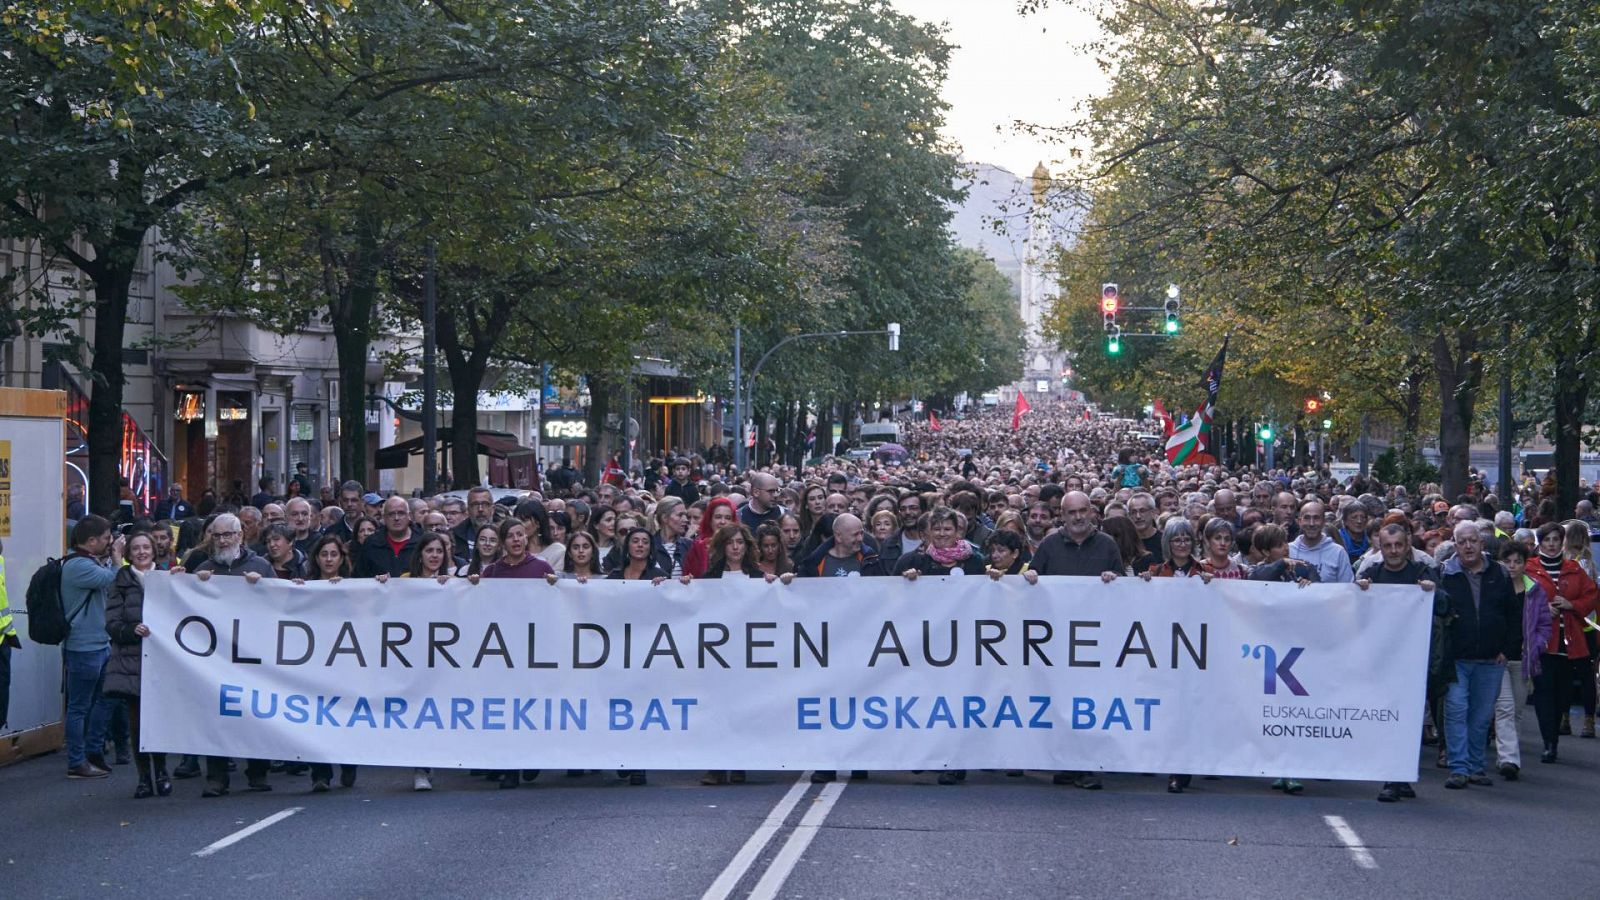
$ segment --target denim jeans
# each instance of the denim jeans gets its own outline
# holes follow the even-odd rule
[[[76,768],[86,762],[86,754],[100,755],[103,751],[111,708],[101,695],[104,671],[110,652],[108,647],[91,651],[77,651],[63,650],[66,695],[65,736],[68,769]]]
[[[1455,662],[1456,681],[1449,686],[1445,701],[1445,733],[1451,774],[1473,775],[1484,771],[1488,730],[1492,721],[1504,674],[1504,664],[1491,661],[1473,661],[1459,660]]]

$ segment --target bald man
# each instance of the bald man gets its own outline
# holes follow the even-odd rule
[[[786,511],[778,503],[778,494],[781,488],[779,480],[771,474],[763,472],[755,472],[749,479],[751,494],[748,502],[739,510],[739,520],[754,533],[765,522],[778,522]]]
[[[381,508],[381,530],[370,536],[354,553],[354,577],[371,578],[383,574],[397,578],[410,567],[412,556],[421,538],[420,533],[413,529],[410,504],[403,497],[391,496],[384,501]]]
[[[1089,497],[1081,491],[1070,491],[1062,497],[1061,512],[1064,525],[1043,539],[1035,553],[1028,573],[1030,582],[1036,581],[1038,575],[1100,576],[1109,582],[1124,570],[1121,555],[1115,540],[1098,528]]]

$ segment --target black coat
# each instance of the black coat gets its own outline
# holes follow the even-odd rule
[[[129,566],[123,566],[116,574],[107,594],[105,614],[106,630],[110,639],[110,653],[105,670],[103,692],[118,697],[138,697],[140,693],[141,651],[142,638],[133,631],[142,621],[143,588],[141,580]]]
[[[354,551],[354,578],[372,578],[385,573],[392,577],[398,577],[409,569],[417,546],[421,540],[421,533],[414,529],[398,555],[389,544],[386,531],[380,530],[372,535]]]
[[[1481,575],[1480,600],[1475,605],[1468,578],[1457,556],[1444,563],[1438,589],[1444,600],[1443,604],[1436,599],[1436,614],[1445,615],[1448,632],[1448,660],[1480,661],[1493,659],[1503,653],[1507,659],[1520,659],[1522,651],[1522,623],[1523,603],[1517,596],[1504,568],[1490,560]]]

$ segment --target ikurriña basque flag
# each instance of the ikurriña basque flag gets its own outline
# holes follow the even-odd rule
[[[1209,452],[1213,448],[1211,432],[1211,425],[1219,393],[1228,345],[1229,338],[1225,337],[1224,343],[1215,358],[1202,376],[1201,385],[1206,391],[1206,399],[1186,424],[1170,433],[1166,445],[1166,453],[1170,465],[1212,465],[1216,463],[1215,456]]]

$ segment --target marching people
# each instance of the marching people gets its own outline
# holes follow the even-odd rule
[[[262,577],[273,578],[277,576],[271,564],[242,545],[242,527],[236,515],[229,513],[216,514],[208,531],[211,545],[207,559],[193,570],[197,578],[204,581],[215,575],[243,577],[248,584],[256,584]],[[230,760],[226,757],[208,756],[205,761],[205,785],[201,797],[212,798],[228,794],[230,785]],[[247,786],[251,791],[264,792],[273,790],[267,779],[270,761],[262,759],[248,759],[246,769]],[[174,570],[175,574],[183,574],[182,570]]]
[[[1528,683],[1541,672],[1539,650],[1549,638],[1552,625],[1552,610],[1542,582],[1528,574],[1527,565],[1531,554],[1527,545],[1514,540],[1502,542],[1499,561],[1507,571],[1515,593],[1521,602],[1523,638],[1521,654],[1510,656],[1495,708],[1494,730],[1499,773],[1505,780],[1515,780],[1520,776],[1521,764],[1519,729],[1527,699]],[[1380,531],[1380,544],[1387,539]]]
[[[986,572],[986,560],[973,544],[965,539],[966,525],[960,513],[946,507],[936,507],[919,521],[919,530],[927,536],[927,541],[908,553],[901,555],[894,564],[894,572],[913,582],[920,576],[980,575]],[[963,768],[942,771],[937,778],[938,785],[956,785],[967,778],[967,772]]]
[[[1453,534],[1455,554],[1444,564],[1438,586],[1445,598],[1445,611],[1450,620],[1449,643],[1455,678],[1445,697],[1445,736],[1451,773],[1444,787],[1457,791],[1471,785],[1492,786],[1494,782],[1485,772],[1485,747],[1508,656],[1521,653],[1522,609],[1504,568],[1488,560],[1483,551],[1484,537],[1475,523],[1466,520],[1456,525]],[[1306,517],[1302,515],[1302,529],[1307,527]],[[1553,746],[1546,749],[1554,760]]]
[[[1500,537],[1505,567],[1485,553],[1477,505],[1450,504],[1433,485],[1405,495],[1363,478],[1345,486],[1314,469],[1266,473],[1149,461],[1138,484],[1123,484],[1112,468],[1130,435],[1098,420],[1032,425],[1013,435],[1006,418],[978,415],[949,421],[939,436],[912,425],[904,436],[913,458],[902,464],[828,459],[802,473],[775,464],[741,472],[723,466],[677,472],[657,485],[660,500],[624,477],[600,492],[575,484],[560,496],[529,494],[515,515],[493,527],[497,508],[488,489],[469,490],[465,513],[451,505],[445,520],[456,540],[418,532],[413,504],[427,517],[445,514],[445,502],[362,495],[359,483],[339,485],[341,515],[318,534],[302,559],[292,552],[303,537],[293,524],[263,526],[263,554],[236,553],[225,514],[217,516],[191,560],[195,568],[241,575],[260,564],[287,578],[300,563],[305,578],[464,576],[590,579],[606,576],[600,544],[615,543],[613,579],[656,581],[674,576],[784,578],[791,565],[800,577],[972,574],[1050,576],[1243,577],[1273,581],[1361,581],[1367,584],[1437,584],[1439,607],[1454,639],[1446,748],[1454,787],[1483,783],[1487,716],[1495,716],[1499,775],[1510,780],[1521,767],[1515,745],[1518,674],[1534,675],[1542,738],[1549,710],[1570,700],[1594,654],[1568,562],[1583,572],[1586,546],[1565,529],[1549,558],[1519,559],[1512,539]],[[1441,576],[1427,572],[1425,548],[1445,537],[1451,564]],[[1101,777],[1087,772],[1058,774],[1057,780],[1093,790]],[[1555,610],[1557,627],[1540,633],[1537,614],[1556,602],[1573,603]],[[1387,802],[1411,795],[1411,785],[1384,784],[1378,798]],[[559,566],[538,567],[539,552],[564,543]],[[306,502],[296,499],[270,517],[293,520]],[[161,784],[153,761],[139,758],[153,792]],[[129,558],[143,559],[148,536],[133,540]],[[1252,571],[1232,555],[1248,542]],[[364,517],[368,505],[381,505],[381,526]],[[1183,792],[1189,777],[1172,774],[1167,787]],[[1524,629],[1536,629],[1512,642],[1503,628]],[[736,524],[754,515],[760,524],[752,533]],[[345,532],[354,540],[347,556],[338,540]],[[466,559],[459,567],[448,558],[452,547]],[[815,534],[811,553],[795,556]],[[1544,738],[1553,759],[1556,741]]]
[[[72,554],[62,563],[60,595],[69,631],[61,644],[66,693],[65,730],[67,777],[74,779],[102,778],[110,775],[110,766],[102,755],[113,702],[103,696],[103,678],[111,650],[106,625],[106,597],[122,561],[123,539],[114,535],[109,521],[97,515],[85,515],[71,529]]]
[[[478,528],[474,537],[469,560],[464,566],[458,567],[456,575],[463,577],[479,575],[483,572],[484,568],[499,557],[499,529],[496,524],[490,523]]]
[[[1594,612],[1600,591],[1578,562],[1565,555],[1565,529],[1559,523],[1549,522],[1537,528],[1538,549],[1534,559],[1528,561],[1527,572],[1540,586],[1547,598],[1552,618],[1551,633],[1538,650],[1540,673],[1534,677],[1534,702],[1543,744],[1541,763],[1557,762],[1561,718],[1572,704],[1574,683],[1581,678],[1593,679],[1589,648],[1584,631],[1586,618]],[[1529,656],[1535,652],[1533,648],[1525,648]]]
[[[104,688],[106,695],[126,701],[128,707],[133,759],[138,778],[134,799],[171,795],[172,787],[165,753],[145,753],[140,750],[140,678],[143,641],[151,635],[143,620],[143,581],[147,573],[155,570],[155,544],[149,532],[138,531],[127,537],[124,549],[128,563],[118,569],[107,593],[105,616],[105,629],[110,639],[110,655],[107,661]]]
[[[401,497],[391,496],[382,503],[383,528],[351,551],[354,561],[354,577],[371,578],[378,576],[397,577],[407,570],[420,539],[420,531],[413,528],[410,505]]]

